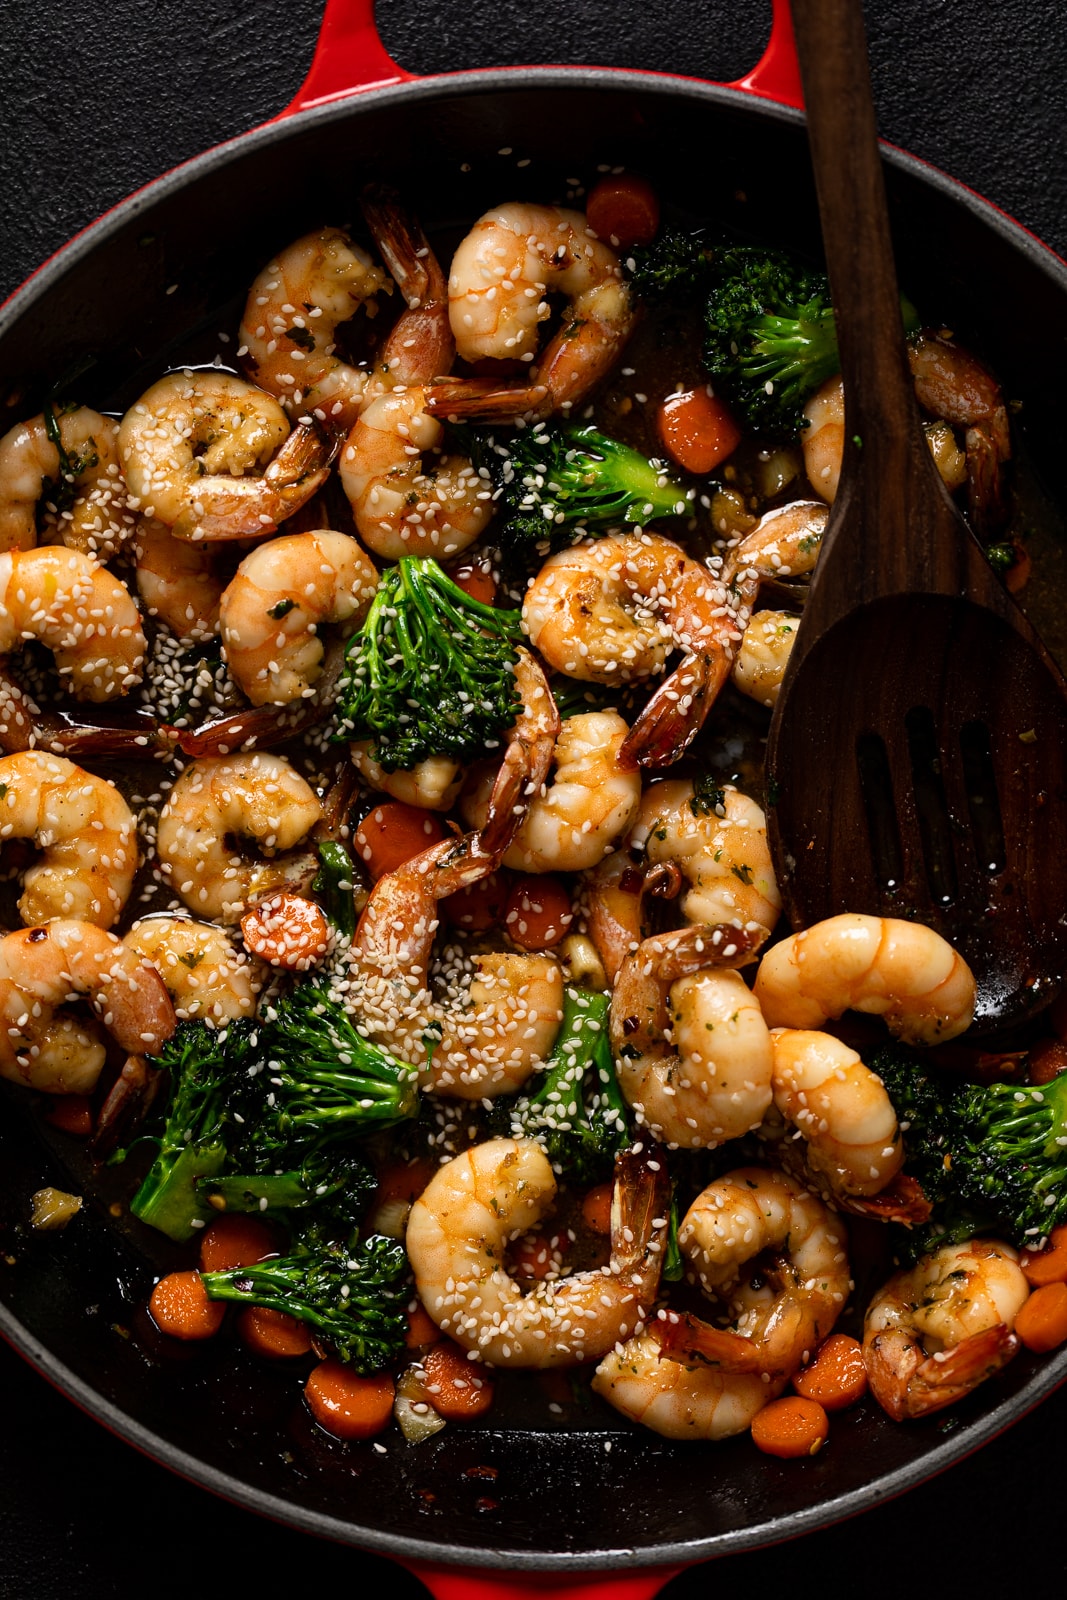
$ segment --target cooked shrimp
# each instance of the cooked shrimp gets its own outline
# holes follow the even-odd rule
[[[83,553],[57,547],[0,553],[0,658],[19,648],[25,639],[35,638],[52,651],[60,678],[75,698],[99,703],[125,694],[140,682],[146,644],[138,611],[127,589],[113,574]]]
[[[864,1064],[857,1052],[827,1033],[776,1027],[770,1034],[773,1051],[772,1087],[775,1107],[784,1121],[803,1135],[807,1171],[836,1198],[876,1195],[888,1186],[904,1164],[904,1149],[894,1108],[880,1079]]]
[[[766,512],[746,535],[729,546],[722,574],[723,583],[745,595],[745,604],[752,606],[760,578],[788,579],[807,575],[814,569],[830,515],[827,506],[820,501],[796,500]]]
[[[238,334],[247,369],[259,387],[280,400],[294,416],[311,410],[336,429],[351,427],[358,412],[368,380],[368,371],[351,366],[336,353],[337,330],[364,306],[369,316],[378,310],[373,296],[389,285],[386,274],[340,229],[326,228],[299,238],[279,253],[256,278],[250,290]]]
[[[952,491],[967,481],[969,509],[977,531],[984,537],[996,531],[1004,519],[1003,467],[1012,454],[1007,410],[998,384],[988,371],[969,351],[946,338],[925,332],[909,342],[908,355],[919,404],[939,421],[925,428],[927,441],[945,486]],[[828,379],[803,408],[809,425],[802,435],[805,470],[814,490],[831,504],[836,497],[844,447],[845,419],[842,383],[839,375]],[[946,438],[946,423],[964,431],[965,455],[962,467],[952,437]]]
[[[442,455],[429,470],[424,458],[439,446],[444,433],[441,424],[426,409],[426,393],[422,387],[407,387],[373,397],[361,412],[341,452],[340,475],[361,538],[374,553],[394,561],[406,555],[446,558],[463,551],[479,537],[489,523],[494,508],[491,487],[464,457]]]
[[[324,484],[335,449],[317,422],[300,422],[291,433],[284,411],[271,396],[229,373],[190,370],[172,373],[154,383],[126,413],[119,428],[119,451],[130,492],[143,516],[164,522],[180,538],[216,540],[264,537],[305,504]]]
[[[295,849],[321,817],[323,810],[312,789],[285,759],[266,752],[193,761],[175,782],[159,817],[156,849],[163,877],[194,912],[230,924],[239,919],[249,900],[280,888],[308,885],[318,863],[312,851]],[[229,841],[233,838],[255,841],[264,854],[252,861]]]
[[[975,1001],[975,982],[969,967],[938,933],[916,922],[843,913],[780,941],[765,954],[756,977],[755,992],[769,1026],[814,1030],[849,1009],[883,1016],[892,1034],[912,1044],[932,1044],[956,1038],[971,1024]]]
[[[135,817],[114,785],[63,758],[37,751],[27,751],[0,758],[0,840],[15,838],[33,841],[41,855],[25,872],[19,911],[27,925],[75,918],[108,929],[117,920],[131,892],[138,859]]]
[[[423,383],[449,372],[455,357],[455,344],[450,327],[447,283],[437,258],[416,218],[404,208],[397,193],[381,185],[365,188],[359,202],[375,244],[405,302],[405,307],[378,354],[364,399],[389,387]]]
[[[736,611],[729,593],[701,563],[690,558],[673,541],[645,532],[610,536],[572,546],[551,556],[527,588],[522,615],[528,637],[553,668],[577,679],[612,684],[642,679],[662,673],[672,651],[682,648],[685,656],[656,692],[636,720],[619,754],[622,763],[658,767],[672,763],[695,737],[730,672],[748,614]]]
[[[458,797],[466,773],[459,763],[447,757],[429,756],[408,770],[386,771],[374,757],[375,740],[351,742],[349,746],[352,761],[370,788],[387,793],[399,801],[429,810],[449,811]]]
[[[133,527],[133,517],[126,505],[126,492],[118,460],[116,423],[84,406],[72,410],[40,415],[16,426],[0,439],[0,550],[29,550],[38,543],[38,515],[43,508],[44,543],[60,543],[87,554],[112,555],[119,549]]]
[[[106,1057],[105,1043],[97,1024],[60,1009],[71,999],[84,994],[99,1019],[120,1048],[134,1055],[157,1052],[176,1027],[175,1013],[157,969],[92,922],[69,919],[0,936],[0,1075],[18,1084],[49,1094],[88,1094],[93,1090]]]
[[[756,1414],[785,1388],[789,1378],[768,1379],[765,1375],[727,1372],[696,1357],[691,1364],[661,1354],[661,1332],[668,1325],[657,1320],[640,1336],[631,1338],[607,1354],[596,1369],[591,1388],[623,1415],[667,1438],[714,1441],[746,1432]]]
[[[745,629],[732,672],[732,682],[737,689],[764,706],[771,708],[775,705],[795,639],[800,617],[795,613],[782,610],[765,609],[754,612]]]
[[[136,921],[123,938],[124,947],[152,963],[158,971],[173,1002],[178,1019],[200,1018],[216,1026],[243,1016],[253,1016],[262,979],[256,966],[233,944],[225,931],[216,925],[167,914],[156,914]]]
[[[178,539],[162,521],[138,517],[134,543],[137,589],[149,616],[157,617],[182,640],[199,641],[213,637],[218,631],[220,602],[226,583],[219,571],[219,547],[212,543]]]
[[[527,873],[583,871],[601,861],[633,821],[641,799],[641,776],[620,767],[617,754],[628,732],[625,721],[614,710],[579,714],[564,720],[553,753],[554,774],[540,795],[535,795],[503,859],[503,866]],[[484,826],[493,777],[491,772],[463,795],[462,813],[469,826]]]
[[[475,1146],[439,1168],[410,1211],[405,1241],[421,1301],[439,1327],[475,1356],[496,1366],[540,1369],[576,1365],[602,1356],[619,1341],[639,1332],[658,1288],[671,1190],[665,1169],[630,1151],[618,1158],[612,1204],[610,1265],[538,1283],[525,1293],[504,1265],[508,1243],[531,1229],[550,1210],[557,1188],[550,1164],[538,1142],[497,1139]]]
[[[693,1202],[679,1228],[678,1244],[707,1295],[727,1301],[735,1331],[713,1328],[691,1319],[671,1320],[660,1332],[665,1352],[697,1353],[728,1371],[789,1375],[797,1370],[832,1329],[852,1289],[844,1223],[802,1185],[782,1172],[746,1166],[713,1181]],[[771,1252],[773,1265],[768,1265],[764,1252]]]
[[[647,939],[624,962],[615,981],[611,1007],[610,1031],[620,1089],[642,1125],[672,1148],[713,1148],[759,1127],[772,1099],[772,1054],[770,1037],[755,999],[734,968],[753,958],[763,935],[721,925],[717,927],[693,927]]]
[[[500,206],[482,216],[455,251],[449,279],[450,319],[459,355],[469,363],[485,359],[518,360],[532,364],[530,400],[540,415],[569,409],[583,399],[616,362],[632,330],[635,314],[617,255],[589,229],[584,214],[556,207],[515,202]],[[537,329],[550,315],[549,294],[559,294],[566,298],[560,329],[539,354]]]
[[[220,627],[225,657],[233,677],[253,705],[282,704],[310,694],[323,669],[324,644],[317,631],[325,623],[359,623],[377,588],[379,573],[354,539],[341,533],[325,530],[281,536],[257,547],[244,558],[221,598]]]
[[[942,1247],[910,1269],[894,1275],[877,1294],[866,1312],[864,1332],[864,1356],[872,1393],[886,1412],[896,1421],[922,1417],[958,1401],[1014,1356],[1020,1344],[1012,1330],[1015,1318],[1030,1292],[1013,1247],[999,1240],[977,1239]]]

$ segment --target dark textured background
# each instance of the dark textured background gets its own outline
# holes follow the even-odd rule
[[[0,293],[6,293],[82,225],[166,168],[275,114],[298,89],[313,48],[322,0],[227,0],[209,7],[184,0],[8,1],[0,18],[0,54],[7,79],[0,109],[5,181],[0,188]],[[426,1593],[393,1563],[316,1541],[216,1501],[113,1440],[0,1346],[0,1596],[7,1600],[105,1600],[250,1589],[261,1600],[295,1592],[288,1570],[301,1569],[304,1593],[385,1590],[398,1600]],[[1067,35],[1060,1],[868,0],[872,60],[882,133],[973,186],[1067,255]],[[992,1593],[1038,1570],[1064,1577],[1061,1468],[1067,1399],[1062,1393],[981,1453],[914,1494],[793,1545],[726,1559],[672,1581],[666,1600],[696,1600],[712,1582],[735,1594],[741,1584],[808,1590],[888,1583],[959,1593],[965,1581]],[[513,0],[379,0],[380,32],[399,63],[416,72],[533,61],[606,63],[727,79],[738,76],[758,58],[769,25],[766,0],[618,0],[542,0],[536,7]]]

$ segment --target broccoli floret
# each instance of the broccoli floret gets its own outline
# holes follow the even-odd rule
[[[365,623],[349,644],[339,698],[339,739],[375,739],[375,757],[385,770],[409,769],[428,756],[441,755],[465,761],[498,747],[501,734],[511,725],[521,707],[515,684],[516,644],[522,636],[519,611],[489,606],[467,596],[431,558],[403,558],[383,575]]]
[[[824,381],[840,369],[837,336],[826,274],[807,268],[785,253],[758,247],[734,247],[716,252],[709,270],[710,285],[705,308],[706,331],[705,362],[712,379],[755,431],[777,437],[791,437],[806,426],[802,413],[805,401]],[[915,332],[919,321],[911,303],[901,299],[906,332]]]
[[[226,1160],[230,1102],[236,1073],[240,1071],[251,1050],[255,1030],[250,1022],[238,1021],[218,1030],[199,1020],[181,1022],[154,1062],[170,1072],[170,1087],[165,1124],[156,1158],[130,1203],[133,1215],[177,1241],[188,1240],[213,1214],[197,1188],[198,1180],[220,1173]]]
[[[553,1166],[567,1179],[583,1186],[596,1183],[612,1173],[615,1156],[630,1143],[628,1111],[616,1078],[608,1032],[609,996],[569,986],[565,987],[562,1023],[536,1094],[521,1098],[511,1109],[511,1135],[540,1139]]]
[[[539,424],[511,435],[506,442],[470,431],[469,444],[475,466],[487,470],[494,486],[499,518],[494,531],[500,545],[506,575],[527,572],[550,552],[580,541],[591,531],[621,524],[644,524],[656,518],[684,514],[688,509],[688,493],[670,476],[664,463],[644,456],[592,426]]]
[[[389,1365],[404,1349],[408,1287],[407,1259],[402,1245],[381,1236],[372,1236],[354,1248],[319,1248],[203,1276],[203,1287],[211,1299],[254,1305],[284,1312],[305,1322],[334,1347],[341,1359],[366,1376]]]
[[[197,1187],[213,1210],[246,1213],[293,1213],[315,1208],[318,1216],[332,1228],[347,1234],[355,1227],[375,1190],[376,1181],[371,1167],[352,1149],[324,1143],[313,1146],[292,1169],[259,1173],[239,1173],[201,1179]]]
[[[662,232],[650,245],[633,251],[628,275],[633,293],[649,304],[671,303],[676,304],[698,299],[707,289],[716,252],[702,231],[687,233],[677,230],[669,229]]]
[[[1067,1074],[1039,1087],[1004,1082],[982,1085],[963,1083],[925,1067],[920,1058],[896,1045],[874,1055],[869,1065],[880,1075],[903,1124],[908,1170],[917,1178],[934,1207],[933,1227],[947,1237],[968,1237],[960,1230],[977,1219],[1005,1234],[1015,1245],[1033,1245],[1067,1219]]]

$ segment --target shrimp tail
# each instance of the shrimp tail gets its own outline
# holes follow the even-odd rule
[[[966,1338],[949,1351],[925,1358],[919,1346],[905,1333],[894,1330],[878,1335],[864,1351],[871,1390],[884,1410],[895,1421],[918,1419],[959,1401],[1008,1362],[1019,1349],[1019,1338],[1002,1322]]]
[[[216,483],[211,492],[184,509],[171,529],[174,536],[184,540],[216,542],[250,538],[262,538],[277,531],[278,525],[303,507],[326,484],[331,465],[340,448],[341,437],[314,418],[299,422],[263,473],[262,479],[240,478]]]
[[[443,383],[439,381],[426,389],[426,411],[452,422],[504,423],[540,415],[549,392],[545,384],[505,387],[480,380],[449,379]]]
[[[834,1195],[834,1202],[839,1208],[857,1216],[885,1222],[894,1222],[908,1227],[919,1226],[928,1221],[933,1208],[917,1179],[899,1171],[887,1186],[876,1194],[869,1196],[847,1195]]]
[[[285,704],[269,703],[248,708],[175,735],[182,754],[195,758],[226,756],[236,751],[270,750],[319,723],[332,704],[344,668],[345,648],[342,641],[335,639],[327,646],[320,675],[312,693]]]
[[[643,1292],[653,1294],[659,1279],[665,1245],[672,1186],[665,1162],[655,1160],[641,1146],[619,1152],[615,1161],[611,1211],[611,1271],[629,1273],[641,1278]]]
[[[656,1325],[662,1355],[669,1360],[688,1366],[699,1365],[713,1367],[723,1372],[752,1374],[767,1370],[761,1350],[753,1340],[730,1330],[717,1328],[688,1313],[663,1313]]]
[[[733,666],[734,651],[715,644],[711,649],[690,654],[651,697],[633,724],[619,752],[618,761],[623,771],[641,767],[651,770],[663,770],[678,760],[699,732],[716,699],[728,680]]]
[[[510,731],[508,745],[489,798],[486,820],[480,834],[480,851],[498,862],[510,844],[527,810],[532,797],[539,794],[548,776],[561,724],[560,715],[544,672],[529,651],[519,648],[515,675],[523,707]]]
[[[449,320],[447,279],[417,219],[404,208],[397,193],[386,186],[371,184],[364,189],[359,203],[375,245],[406,302],[407,311],[381,351],[380,364],[387,366],[394,381],[408,382],[416,372],[422,376],[448,373],[455,358],[455,344]]]

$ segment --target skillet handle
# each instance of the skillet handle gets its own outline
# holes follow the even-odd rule
[[[275,121],[366,89],[412,81],[415,76],[398,65],[385,50],[375,25],[374,0],[327,0],[312,63],[301,89]],[[804,107],[788,0],[772,0],[773,17],[770,38],[762,57],[750,72],[727,87],[797,108]]]
[[[546,1600],[652,1600],[669,1581],[684,1569],[673,1567],[631,1572],[626,1570],[584,1577],[580,1574],[555,1576],[547,1573],[493,1572],[431,1566],[405,1561],[403,1565],[424,1584],[436,1600],[535,1600],[539,1595]]]

